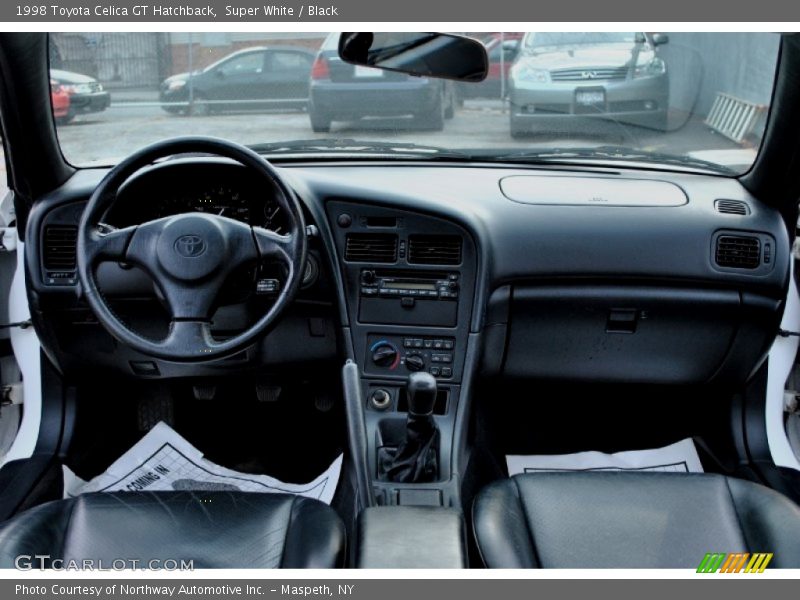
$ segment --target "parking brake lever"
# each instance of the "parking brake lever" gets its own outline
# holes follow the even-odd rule
[[[367,450],[367,436],[363,410],[364,402],[362,396],[361,383],[357,365],[351,360],[347,360],[342,372],[348,431],[348,438],[358,486],[358,495],[361,508],[364,508],[375,505],[374,491],[368,469]]]

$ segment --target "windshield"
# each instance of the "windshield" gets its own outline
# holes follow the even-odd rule
[[[342,156],[528,162],[632,163],[733,175],[747,171],[755,160],[766,127],[781,36],[769,33],[641,32],[465,32],[489,48],[489,76],[479,83],[417,77],[349,64],[338,59],[338,33],[243,32],[162,32],[54,33],[50,35],[51,98],[60,144],[67,160],[77,166],[113,164],[140,147],[167,137],[187,135],[217,136],[251,146],[273,158],[301,155],[304,160]]]

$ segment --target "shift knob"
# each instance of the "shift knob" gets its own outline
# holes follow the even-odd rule
[[[409,415],[418,416],[427,416],[432,414],[436,399],[437,393],[437,384],[436,380],[430,373],[424,372],[414,372],[409,375],[407,383],[407,393],[408,409]]]

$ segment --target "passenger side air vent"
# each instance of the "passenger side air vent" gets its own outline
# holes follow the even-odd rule
[[[345,260],[352,262],[383,263],[394,263],[397,259],[397,253],[398,239],[396,234],[371,233],[350,233],[346,237]]]
[[[76,259],[77,227],[68,225],[47,225],[44,234],[42,259],[45,272],[45,279],[48,284],[73,284],[76,280]]]
[[[750,214],[749,206],[744,202],[736,200],[717,199],[714,204],[717,212],[724,214],[728,214],[744,216]]]
[[[413,264],[436,265],[457,265],[461,264],[462,240],[459,236],[431,235],[410,235],[409,240],[409,255],[408,262]]]
[[[761,256],[761,242],[757,237],[742,236],[722,235],[717,238],[715,257],[716,262],[720,267],[747,269],[755,269],[760,266]]]

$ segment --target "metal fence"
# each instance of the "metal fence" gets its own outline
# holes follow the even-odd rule
[[[51,34],[50,45],[51,67],[88,75],[97,79],[107,88],[118,89],[144,87],[153,88],[171,72],[170,55],[167,46],[167,34],[142,32],[116,33],[79,33],[64,32]]]

